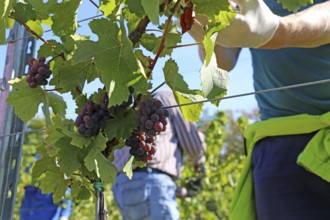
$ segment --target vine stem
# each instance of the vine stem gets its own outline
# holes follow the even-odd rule
[[[171,8],[172,13],[168,16],[168,20],[167,20],[163,34],[161,40],[159,48],[155,57],[151,63],[149,67],[152,71],[153,70],[156,63],[161,53],[165,47],[165,41],[167,34],[168,33],[171,21],[174,14],[175,9],[176,10],[180,3],[180,1],[177,1],[172,9]],[[150,77],[150,73],[146,76]]]
[[[11,17],[16,20],[25,27],[26,30],[37,38],[43,42],[49,47],[52,49],[56,48],[50,43],[44,39],[39,35],[27,26],[27,24],[23,21],[22,20],[16,13],[14,10],[11,14]]]

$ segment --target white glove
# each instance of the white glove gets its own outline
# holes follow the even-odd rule
[[[263,0],[233,0],[229,1],[234,10],[239,10],[235,17],[231,22],[229,26],[221,30],[218,34],[216,39],[216,43],[224,47],[228,47],[233,48],[241,47],[258,48],[262,46],[272,39],[278,27],[279,23],[279,17],[276,15],[274,15],[264,2]]]

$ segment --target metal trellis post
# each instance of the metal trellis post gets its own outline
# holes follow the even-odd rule
[[[26,74],[28,70],[28,58],[34,55],[36,42],[34,38],[29,35],[25,28],[17,23],[16,22],[9,34],[8,42],[12,42],[7,45],[7,52],[4,71],[0,84],[0,136],[3,138],[0,138],[0,220],[9,220],[13,218],[14,208],[15,204],[17,184],[19,177],[20,164],[24,137],[23,133],[17,134],[14,133],[23,131],[25,127],[24,123],[15,115],[13,109],[6,101],[8,95],[11,89],[10,85],[8,83],[9,80]],[[9,134],[15,134],[13,135],[8,135]]]

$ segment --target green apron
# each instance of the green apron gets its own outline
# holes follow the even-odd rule
[[[300,134],[305,134],[318,131],[315,135],[309,142],[304,150],[297,159],[297,164],[298,164],[313,173],[330,182],[330,112],[320,115],[313,115],[303,114],[292,116],[279,117],[257,122],[249,126],[244,132],[244,136],[246,140],[247,152],[247,157],[245,161],[241,175],[238,181],[232,202],[229,216],[230,220],[257,220],[256,208],[255,207],[253,187],[253,182],[251,164],[251,157],[253,148],[256,142],[266,137],[271,136],[291,135]]]

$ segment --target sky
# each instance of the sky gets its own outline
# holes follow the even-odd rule
[[[188,47],[184,47],[173,49],[172,57],[178,64],[179,68],[179,72],[184,78],[190,89],[201,89],[201,81],[199,71],[203,65],[201,60],[199,59],[197,46],[192,46]],[[237,95],[245,93],[253,92],[252,71],[250,53],[248,49],[243,49],[239,57],[238,63],[233,70],[229,73],[231,80],[227,94],[227,96]],[[225,99],[220,102],[218,107],[208,103],[204,103],[204,110],[210,115],[214,114],[214,112],[221,110],[226,110],[239,111],[243,110],[249,112],[256,108],[257,104],[253,95],[236,98]],[[91,10],[91,7],[95,7],[88,1],[83,1],[78,12],[78,21],[87,18],[92,17],[98,14],[97,10]],[[162,83],[164,79],[162,70],[164,63],[168,58],[158,60],[153,72],[153,83],[154,87]],[[67,115],[68,118],[75,118],[75,106],[72,101],[70,95],[63,95],[68,104]],[[6,53],[6,45],[0,45],[0,79],[3,75]],[[91,32],[88,26],[89,21],[86,21],[79,23],[80,27],[78,28],[77,33],[85,35],[89,35]],[[87,94],[96,91],[95,87],[100,86],[96,81],[85,87],[85,91]],[[184,34],[183,37],[182,44],[187,44],[195,42],[188,34]],[[54,38],[50,32],[44,34],[43,39],[49,39]],[[36,52],[38,50],[42,42],[37,41]],[[165,87],[161,89],[167,89]]]

